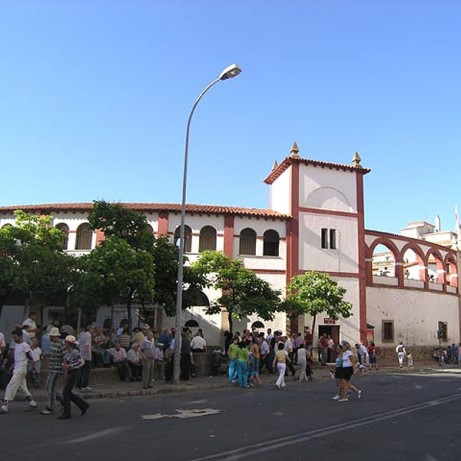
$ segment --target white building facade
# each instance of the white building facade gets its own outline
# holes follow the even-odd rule
[[[362,167],[357,153],[349,166],[301,158],[295,143],[290,153],[280,164],[276,163],[264,182],[270,186],[270,207],[266,209],[243,208],[206,205],[187,205],[186,217],[185,253],[192,263],[205,250],[218,250],[233,258],[241,258],[246,266],[283,293],[292,276],[311,270],[329,273],[346,291],[346,300],[353,304],[353,314],[350,318],[335,320],[320,315],[315,334],[330,333],[334,340],[373,341],[379,346],[385,347],[401,340],[410,345],[429,346],[437,344],[437,331],[443,326],[446,342],[460,342],[460,306],[457,251],[436,243],[426,241],[415,234],[400,236],[365,229],[364,202],[364,177],[370,170]],[[0,207],[0,226],[14,223],[14,211],[19,208],[29,213],[53,215],[53,224],[68,234],[67,251],[77,255],[90,251],[105,238],[100,232],[92,232],[86,219],[92,207],[92,203]],[[168,236],[173,243],[179,237],[180,204],[150,204],[134,203],[124,205],[145,214],[155,236]],[[197,319],[211,344],[220,344],[223,331],[227,329],[227,314],[207,316],[200,306],[186,312],[185,319]],[[377,276],[373,271],[373,250],[382,245],[389,249],[393,264],[387,276]],[[266,328],[302,332],[305,325],[310,327],[312,319],[303,317],[288,323],[285,314],[278,314],[273,322],[264,322]],[[248,329],[257,318],[250,318],[236,324],[234,330]],[[172,320],[161,316],[157,319],[161,327],[172,326]],[[405,265],[412,266],[412,278],[408,277]],[[430,266],[435,268],[436,277],[430,277]],[[13,312],[16,306],[6,306],[5,312]],[[1,318],[0,327],[6,330],[5,318]],[[210,300],[217,294],[207,291]]]

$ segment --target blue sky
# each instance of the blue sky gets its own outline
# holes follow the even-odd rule
[[[442,230],[454,230],[454,207],[461,202],[459,183],[461,167],[461,1],[369,1],[247,0],[221,1],[65,0],[0,0],[0,205],[91,201],[97,199],[133,202],[180,202],[186,119],[199,92],[228,65],[236,61],[244,70],[240,77],[217,84],[202,100],[195,113],[191,128],[188,203],[227,205],[266,208],[269,204],[269,189],[263,182],[274,161],[282,161],[296,140],[302,157],[349,164],[356,149],[371,172],[365,178],[366,228],[398,233],[409,221],[442,219]]]

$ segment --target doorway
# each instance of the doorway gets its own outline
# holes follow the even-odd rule
[[[318,335],[319,339],[323,334],[325,334],[333,339],[334,345],[333,349],[329,352],[328,356],[327,361],[331,363],[335,361],[336,357],[336,347],[339,343],[340,333],[340,327],[337,325],[319,325],[318,330]]]

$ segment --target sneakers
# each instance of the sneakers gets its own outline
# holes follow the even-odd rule
[[[339,400],[340,398],[340,396],[338,395],[334,395],[336,396],[332,397],[332,400]]]
[[[362,395],[362,390],[359,390],[357,396],[358,399],[361,399]]]
[[[2,405],[0,408],[0,414],[4,414],[8,413],[8,406],[6,405]]]
[[[53,411],[47,408],[43,410],[39,413],[42,415],[50,415],[54,412]]]
[[[37,408],[37,406],[38,406],[36,401],[34,400],[30,400],[29,402],[29,406],[33,409]]]
[[[337,401],[341,403],[343,402],[347,402],[350,400],[347,398],[341,398],[337,400]]]

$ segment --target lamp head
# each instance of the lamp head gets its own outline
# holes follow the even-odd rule
[[[219,77],[220,80],[224,80],[238,76],[242,71],[237,64],[232,64],[224,69],[221,73]]]

